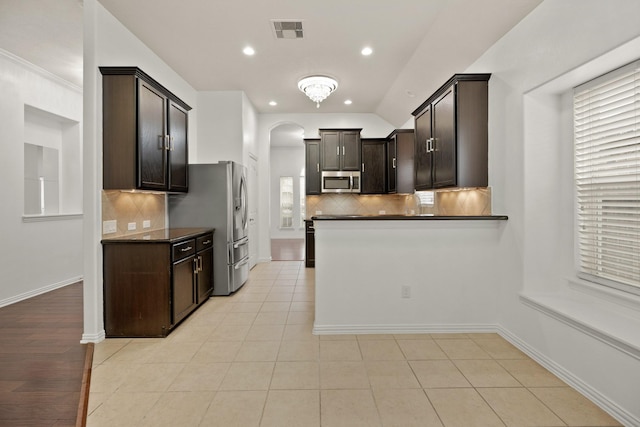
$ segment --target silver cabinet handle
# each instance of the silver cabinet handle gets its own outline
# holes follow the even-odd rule
[[[205,240],[207,241],[203,241],[202,244],[205,245],[210,244],[211,242],[211,240]]]
[[[394,168],[395,170],[396,166],[396,158],[393,158],[392,161],[392,168]]]
[[[185,248],[183,248],[182,247],[181,252],[186,252],[192,249],[192,248],[193,247],[189,246]]]
[[[365,170],[365,164],[363,161],[362,166],[362,171],[364,174]]]
[[[345,147],[343,144],[342,151],[343,157],[345,154]]]
[[[319,164],[318,162],[316,166],[317,166],[316,170],[317,168],[317,172],[321,172],[319,170]]]
[[[198,269],[198,261],[195,257],[193,260],[193,273],[196,274],[197,274],[199,270]]]
[[[169,151],[173,151],[175,147],[174,146],[174,138],[173,136],[169,136]]]
[[[340,148],[338,145],[336,148],[337,151],[336,155],[339,156],[340,154]]]

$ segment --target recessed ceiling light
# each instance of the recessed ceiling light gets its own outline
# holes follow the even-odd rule
[[[361,54],[364,56],[368,56],[372,54],[373,52],[372,48],[368,47],[366,47],[362,49]]]
[[[276,106],[278,105],[276,101],[270,101],[269,104],[271,106]]]
[[[347,105],[351,105],[352,103],[352,101],[348,99],[344,101],[344,104]]]
[[[248,46],[243,49],[243,53],[248,56],[251,56],[255,54],[255,50],[250,46]]]

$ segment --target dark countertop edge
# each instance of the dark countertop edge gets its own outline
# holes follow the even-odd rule
[[[440,220],[459,220],[490,220],[499,221],[508,220],[508,215],[494,215],[472,216],[460,216],[416,215],[319,215],[311,217],[311,220],[329,220],[327,221],[340,220],[390,220],[394,221],[399,220],[425,220],[429,221]]]
[[[213,233],[215,229],[203,227],[205,228],[185,228],[163,229],[144,232],[110,238],[103,238],[101,241],[102,244],[120,243],[173,243],[195,237],[209,232]]]

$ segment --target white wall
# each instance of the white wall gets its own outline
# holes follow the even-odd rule
[[[137,66],[193,108],[189,115],[189,126],[188,130],[190,157],[197,155],[198,137],[197,92],[95,0],[84,0],[84,150],[83,154],[84,170],[84,273],[84,330],[83,341],[100,341],[104,336],[104,331],[102,307],[102,249],[100,244],[101,234],[102,142],[102,80],[98,66]]]
[[[362,128],[362,137],[366,138],[385,137],[394,130],[393,126],[375,114],[342,114],[314,113],[312,114],[259,114],[258,119],[257,139],[259,156],[259,172],[260,178],[259,199],[259,257],[260,261],[267,261],[271,259],[270,239],[271,224],[278,221],[278,217],[272,218],[270,205],[277,202],[271,198],[269,179],[263,178],[271,176],[270,163],[270,139],[271,130],[282,124],[294,124],[300,126],[304,129],[304,138],[318,138],[318,128]]]
[[[24,204],[24,111],[26,104],[77,122],[82,122],[82,89],[73,86],[35,67],[8,53],[1,51],[0,56],[0,143],[3,149],[0,159],[0,177],[5,184],[0,189],[0,200],[4,201],[0,212],[0,233],[2,244],[0,267],[2,274],[2,285],[0,289],[0,307],[79,280],[82,276],[82,219],[78,217],[42,222],[24,222],[22,217]],[[74,166],[79,169],[82,164],[78,163]]]
[[[243,91],[208,91],[206,92],[198,92],[198,109],[197,113],[199,126],[197,131],[198,137],[197,156],[190,156],[190,161],[196,163],[214,163],[224,160],[230,160],[243,164],[243,149],[244,145],[243,136]]]
[[[274,239],[300,239],[304,238],[304,225],[300,226],[300,206],[298,201],[300,198],[300,175],[305,165],[305,150],[301,143],[301,147],[292,147],[272,146],[270,153],[270,165],[271,169],[270,182],[270,191],[272,204],[271,207],[271,216],[272,220],[270,237]],[[294,191],[294,205],[293,228],[280,229],[279,224],[279,195],[280,177],[287,176],[293,177]]]
[[[573,260],[574,201],[570,99],[561,91],[604,72],[603,67],[588,67],[591,61],[640,35],[637,19],[640,14],[640,2],[633,0],[546,0],[464,72],[490,72],[489,115],[489,165],[494,211],[510,215],[497,256],[502,260],[499,299],[500,322],[506,334],[524,346],[543,363],[628,425],[640,425],[640,341],[637,334],[618,325],[611,325],[607,317],[625,311],[632,314],[625,316],[628,326],[638,321],[638,304],[633,299],[617,300],[615,295],[597,296],[585,287],[576,290]],[[553,317],[525,305],[521,295],[531,298],[544,298],[557,309]],[[578,80],[558,86],[555,80],[580,68]],[[628,58],[610,61],[610,70],[636,58],[640,50],[636,47]],[[616,338],[627,337],[632,346],[615,348]],[[553,93],[546,86],[547,81],[557,85]],[[599,329],[608,333],[600,336],[592,330]],[[565,318],[570,313],[576,321],[572,323]],[[591,332],[581,325],[592,325]]]

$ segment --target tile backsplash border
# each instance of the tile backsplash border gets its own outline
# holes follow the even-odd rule
[[[417,194],[360,195],[356,194],[326,194],[306,197],[306,219],[316,215],[379,215],[384,214],[397,215],[427,214],[453,216],[485,216],[492,215],[491,198],[491,187],[484,188],[470,188],[437,190],[433,191],[433,204],[421,204]]]
[[[135,192],[116,190],[102,190],[102,221],[117,221],[116,233],[102,234],[103,238],[119,237],[144,232],[164,229],[166,225],[167,205],[166,194],[162,193],[139,192]],[[128,230],[128,223],[136,223],[136,230]],[[150,226],[146,228],[143,227],[145,221],[149,221]]]

